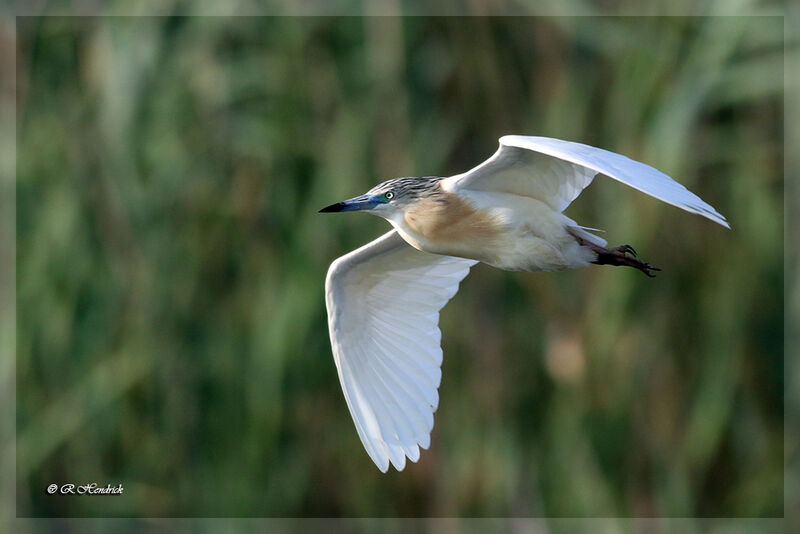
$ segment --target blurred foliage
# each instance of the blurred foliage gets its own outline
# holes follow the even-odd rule
[[[28,516],[572,516],[766,517],[783,515],[783,19],[779,17],[611,18],[234,18],[212,17],[68,18],[18,18],[17,305],[17,456],[18,514]],[[329,348],[323,293],[324,274],[331,260],[388,230],[385,221],[363,215],[321,216],[316,210],[394,176],[460,173],[492,154],[499,136],[510,133],[552,136],[593,144],[647,162],[676,178],[729,217],[731,232],[600,177],[567,212],[583,224],[605,229],[610,243],[629,243],[664,272],[652,281],[634,270],[599,267],[556,274],[518,274],[478,265],[441,316],[445,361],[431,449],[402,473],[380,474],[361,447],[343,398]],[[57,498],[43,492],[48,483],[122,483],[122,498]]]

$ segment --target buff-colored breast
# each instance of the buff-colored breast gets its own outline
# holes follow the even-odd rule
[[[415,246],[424,250],[444,254],[477,257],[496,247],[503,231],[502,225],[484,211],[476,209],[466,201],[451,193],[442,191],[434,197],[419,200],[406,210],[401,230],[416,242]]]

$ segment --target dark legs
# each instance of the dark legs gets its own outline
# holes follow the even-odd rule
[[[589,248],[597,253],[597,259],[591,263],[602,265],[629,266],[638,269],[651,278],[656,276],[651,271],[660,271],[661,269],[651,266],[650,264],[638,259],[635,250],[629,245],[623,245],[608,249],[589,242],[577,236],[575,236],[580,244]]]
[[[601,265],[613,265],[618,266],[623,265],[633,267],[641,271],[649,277],[656,277],[651,271],[660,271],[661,269],[655,267],[637,258],[634,249],[629,245],[622,245],[611,249],[595,246],[590,247],[598,253],[598,257],[593,263]]]

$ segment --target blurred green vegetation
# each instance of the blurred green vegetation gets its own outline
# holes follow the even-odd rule
[[[23,516],[572,516],[766,517],[783,515],[783,19],[779,17],[611,18],[231,18],[215,17],[65,18],[19,18],[18,22],[17,303],[17,512]],[[379,474],[361,446],[343,399],[329,347],[323,295],[323,278],[331,260],[388,230],[386,222],[366,215],[319,216],[317,208],[360,193],[390,176],[460,173],[492,154],[499,136],[510,133],[551,136],[593,144],[649,163],[676,178],[729,217],[731,232],[600,177],[567,212],[583,224],[606,229],[610,243],[632,243],[644,258],[665,270],[653,281],[632,270],[597,267],[556,274],[517,274],[478,265],[441,316],[445,361],[431,449],[402,473]],[[123,497],[61,498],[43,492],[48,483],[122,483]]]

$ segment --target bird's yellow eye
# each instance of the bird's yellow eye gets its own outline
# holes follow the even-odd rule
[[[390,200],[394,198],[395,197],[395,193],[391,191],[384,193],[384,197],[388,200]]]

